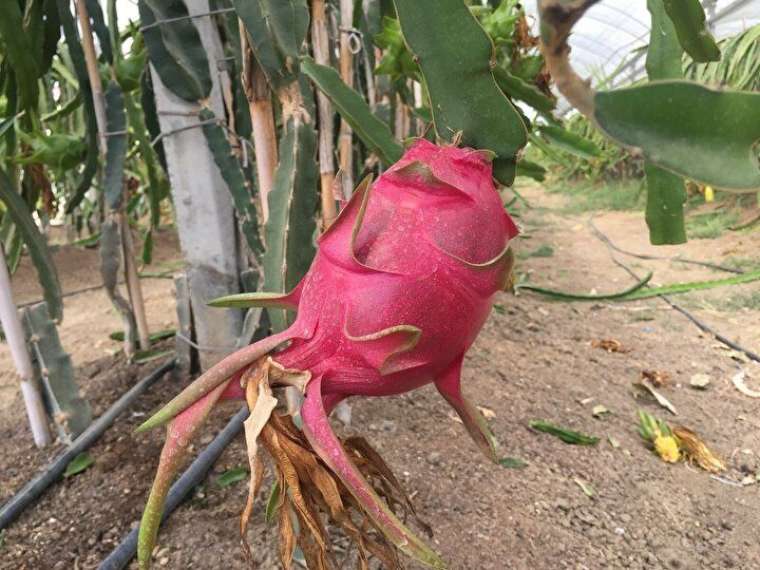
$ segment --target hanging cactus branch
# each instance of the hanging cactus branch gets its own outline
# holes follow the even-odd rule
[[[587,80],[582,79],[574,70],[570,62],[570,49],[568,41],[572,28],[591,6],[595,5],[599,0],[539,0],[538,5],[541,22],[541,34],[542,50],[548,70],[552,77],[557,88],[573,107],[589,118],[593,118],[594,106],[594,91]]]
[[[199,119],[203,124],[202,128],[210,150],[231,195],[246,243],[256,258],[260,257],[264,249],[259,232],[257,214],[254,202],[254,195],[250,184],[241,168],[236,155],[232,151],[226,133],[211,111],[204,108],[199,114]]]
[[[419,65],[430,95],[431,109],[437,135],[443,140],[451,142],[460,132],[462,143],[475,148],[493,151],[496,155],[493,167],[495,176],[502,184],[511,185],[514,177],[517,153],[527,142],[526,128],[519,114],[498,86],[492,72],[494,47],[489,37],[461,0],[394,0],[405,40]]]
[[[686,242],[684,207],[686,196],[684,179],[647,161],[644,168],[647,186],[647,199],[645,219],[650,233],[650,242],[655,245],[668,244],[678,244]],[[647,5],[651,15],[652,27],[646,59],[647,76],[651,80],[679,79],[683,77],[682,66],[683,51],[678,42],[673,24],[665,13],[665,0],[648,0]]]
[[[387,124],[375,116],[366,102],[361,95],[346,85],[340,78],[336,70],[330,67],[319,65],[310,58],[304,58],[301,63],[301,69],[333,103],[341,116],[346,120],[357,135],[371,151],[377,152],[383,162],[388,165],[398,160],[402,153],[402,147],[394,138]]]
[[[685,80],[662,80],[617,90],[597,92],[573,70],[570,60],[570,48],[567,42],[573,26],[597,0],[539,0],[542,49],[549,70],[558,88],[573,106],[586,116],[605,134],[616,142],[641,154],[653,164],[672,173],[720,188],[739,191],[754,191],[760,187],[760,167],[754,150],[760,135],[760,93],[713,89]],[[654,42],[654,48],[659,49],[659,42]]]

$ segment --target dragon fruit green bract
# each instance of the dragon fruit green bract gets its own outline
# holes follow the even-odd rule
[[[484,419],[462,394],[460,380],[463,358],[490,312],[493,295],[508,283],[513,262],[509,243],[518,230],[505,211],[493,183],[489,153],[419,140],[377,182],[364,181],[331,227],[320,238],[318,252],[308,273],[290,294],[242,294],[218,300],[220,306],[259,306],[297,311],[294,323],[286,330],[236,352],[211,368],[141,427],[145,429],[168,422],[168,436],[140,530],[140,562],[147,566],[158,528],[165,495],[193,434],[219,398],[245,398],[240,379],[243,372],[267,354],[283,368],[309,373],[301,414],[304,434],[316,453],[347,487],[385,537],[407,554],[433,567],[444,567],[438,556],[400,522],[356,468],[329,425],[328,416],[338,403],[349,396],[382,396],[405,393],[432,381],[458,414],[471,436],[489,458],[496,459],[492,437]]]

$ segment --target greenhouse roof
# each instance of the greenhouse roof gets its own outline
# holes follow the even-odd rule
[[[603,0],[591,8],[575,26],[570,41],[573,63],[581,76],[590,77],[596,85],[607,80],[614,86],[629,83],[644,75],[644,48],[648,43],[650,18],[645,1],[617,0]],[[735,35],[760,22],[760,0],[702,0],[710,28],[718,40]],[[536,1],[526,2],[526,11],[531,17],[534,33],[538,35],[538,22]]]

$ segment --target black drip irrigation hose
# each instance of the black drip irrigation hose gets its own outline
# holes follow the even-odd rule
[[[0,508],[0,531],[9,525],[35,500],[53,483],[61,477],[69,463],[80,453],[92,446],[123,411],[127,409],[134,401],[152,385],[175,366],[175,361],[172,359],[140,381],[124,394],[104,413],[81,434],[75,440],[66,450],[45,467],[43,471],[30,481]]]
[[[588,220],[589,226],[596,237],[611,249],[625,255],[644,260],[652,260],[676,262],[701,266],[721,271],[737,274],[744,274],[742,269],[730,267],[710,262],[689,259],[678,256],[671,257],[637,253],[626,250],[618,246],[594,224],[593,217]]]
[[[752,351],[745,348],[716,331],[665,295],[662,294],[657,296],[664,301],[673,309],[680,313],[684,316],[702,331],[712,336],[717,340],[735,351],[742,353],[750,359],[760,363],[760,356]],[[639,278],[637,274],[623,263],[613,258],[613,262],[622,268],[635,279]]]
[[[244,422],[249,415],[248,407],[244,407],[231,419],[225,427],[216,437],[199,455],[177,481],[172,485],[167,498],[162,519],[162,524],[184,500],[191,490],[203,481],[211,467],[236,435],[242,430]],[[126,567],[135,555],[137,547],[139,526],[132,530],[112,552],[99,564],[98,570],[121,570]]]
[[[745,348],[714,330],[683,308],[673,302],[665,296],[661,296],[672,308],[682,314],[701,330],[711,335],[717,340],[735,351],[743,353],[750,359],[760,363],[760,355],[750,350]]]
[[[716,331],[696,317],[684,308],[674,302],[663,293],[658,296],[672,308],[684,316],[702,331],[712,336],[717,340],[732,349],[743,354],[753,361],[760,362],[760,355],[742,346],[721,334]],[[635,279],[640,280],[640,277],[633,270],[623,263],[615,258],[611,252],[614,251],[641,258],[658,259],[654,256],[647,257],[627,252],[616,246],[612,240],[594,225],[593,220],[589,219],[589,224],[596,237],[605,244],[610,251],[610,255],[614,263],[626,271],[629,275]],[[738,273],[744,273],[740,270],[735,270],[714,264],[708,264],[700,262],[692,262],[697,264],[706,265],[713,268]],[[676,258],[672,258],[673,260],[684,261]]]

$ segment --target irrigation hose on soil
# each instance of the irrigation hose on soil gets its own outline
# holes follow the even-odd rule
[[[673,309],[680,313],[684,316],[702,331],[713,336],[717,340],[732,349],[744,354],[753,361],[760,362],[760,355],[742,346],[716,331],[685,309],[672,301],[669,297],[664,294],[666,288],[655,288],[660,291],[655,294],[669,305]],[[632,255],[634,255],[621,249],[614,244],[611,239],[594,225],[592,220],[589,221],[590,226],[596,237],[605,244],[610,252],[610,256],[613,262],[626,271],[629,275],[635,279],[640,280],[640,277],[629,267],[614,257],[611,252],[613,250]],[[746,277],[747,274],[742,271],[733,271],[739,273],[741,277]],[[707,264],[713,268],[726,269],[713,264]],[[650,288],[649,293],[654,292]]]
[[[59,479],[64,472],[68,464],[79,454],[93,445],[122,412],[126,410],[131,404],[151,386],[175,366],[175,360],[170,360],[135,385],[123,395],[104,413],[83,432],[68,448],[49,464],[43,470],[2,506],[0,510],[0,531],[8,526],[35,500],[53,483]]]
[[[232,440],[242,430],[244,422],[250,414],[248,408],[244,407],[231,419],[225,427],[215,438],[199,455],[177,481],[171,487],[166,501],[162,522],[166,520],[170,515],[182,502],[193,488],[203,481],[208,471]],[[120,570],[126,567],[135,555],[137,548],[139,525],[133,529],[99,566],[97,570]]]

